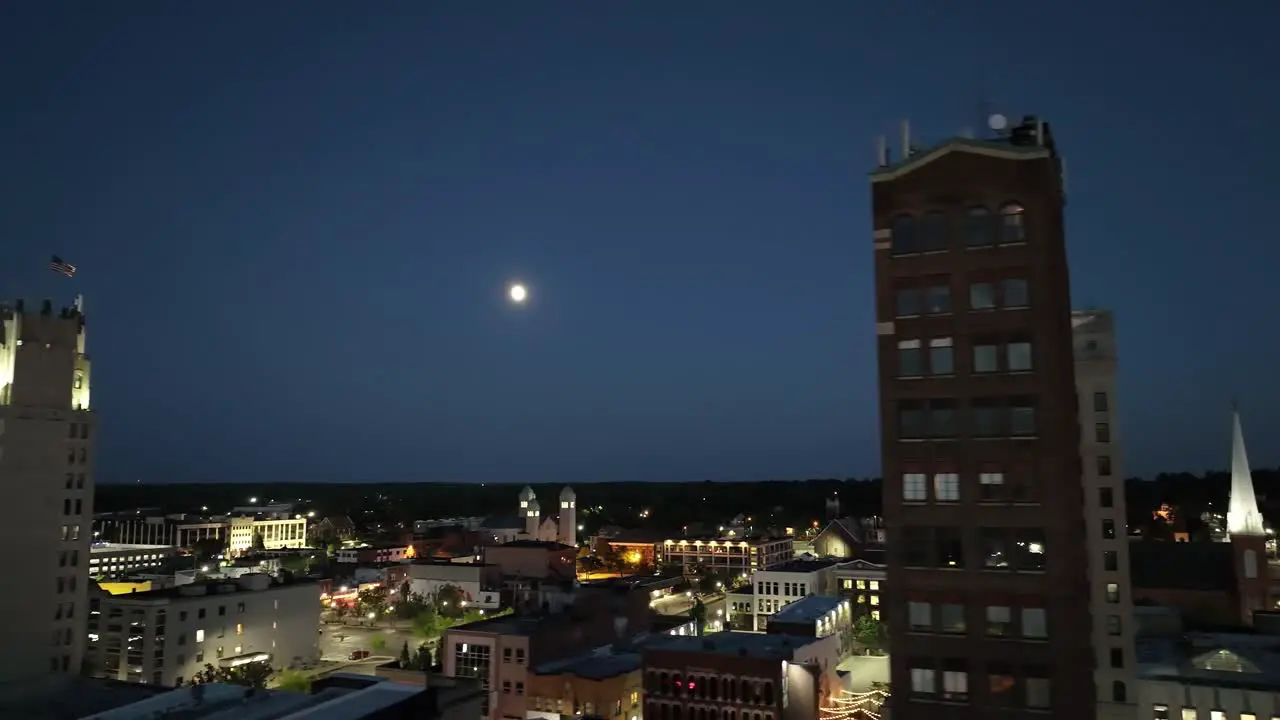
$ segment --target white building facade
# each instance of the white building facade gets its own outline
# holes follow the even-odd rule
[[[232,581],[194,583],[162,590],[95,597],[89,624],[89,665],[94,676],[138,683],[173,685],[194,675],[208,663],[218,667],[232,667],[252,662],[265,662],[278,669],[318,660],[319,585],[307,582],[276,583],[265,574],[246,574]]]
[[[177,555],[177,548],[166,545],[138,545],[103,543],[94,543],[90,549],[88,574],[92,578],[113,579],[123,577],[134,573],[158,568]]]
[[[253,549],[256,536],[261,538],[263,549],[274,550],[307,547],[307,519],[301,516],[290,518],[242,516],[230,518],[228,536],[228,552],[233,556],[245,554]]]
[[[94,416],[90,409],[90,360],[85,351],[85,321],[80,300],[74,306],[55,311],[48,300],[35,312],[20,302],[0,306],[0,486],[7,513],[6,523],[0,523],[0,545],[16,549],[7,572],[22,587],[0,594],[0,635],[13,651],[0,654],[0,685],[18,688],[50,674],[79,674],[84,651],[90,539],[93,510]]]

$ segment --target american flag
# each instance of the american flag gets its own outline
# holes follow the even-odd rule
[[[77,270],[76,266],[66,262],[57,255],[52,255],[50,261],[50,269],[67,277],[73,277]]]

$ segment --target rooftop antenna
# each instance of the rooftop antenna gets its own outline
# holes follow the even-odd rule
[[[79,314],[83,314],[84,310],[84,298],[83,294],[77,294],[76,296],[74,305],[76,310]]]
[[[887,139],[883,134],[877,138],[877,162],[879,167],[885,167],[889,165],[889,152],[887,143]]]
[[[904,119],[901,124],[901,149],[903,160],[910,158],[912,152],[910,130],[910,120]]]

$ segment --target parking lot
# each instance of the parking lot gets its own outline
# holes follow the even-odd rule
[[[412,654],[421,642],[406,628],[374,627],[334,624],[325,624],[320,626],[321,633],[319,643],[321,660],[333,662],[347,662],[352,652],[359,651],[366,651],[374,655],[398,657],[403,645],[407,641]],[[374,649],[374,638],[379,636],[385,639],[385,647]]]

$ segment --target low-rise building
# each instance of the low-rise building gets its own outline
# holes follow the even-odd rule
[[[528,696],[526,718],[545,720],[560,720],[564,716],[609,718],[620,720],[638,720],[641,713],[642,677],[640,652],[634,648],[609,648],[542,664],[531,668],[528,675],[526,692]],[[498,692],[508,692],[511,688],[503,687]]]
[[[840,660],[852,652],[854,643],[852,632],[854,616],[849,599],[837,596],[813,595],[788,605],[768,618],[766,631],[770,634],[782,634],[819,639],[838,635],[838,652]]]
[[[644,718],[681,718],[700,717],[705,710],[709,717],[814,720],[818,715],[820,680],[826,666],[833,674],[837,659],[830,638],[819,640],[782,635],[724,632],[701,637],[669,636],[654,638],[642,649],[644,681]]]
[[[221,667],[232,667],[251,662],[266,662],[277,668],[314,661],[318,657],[319,591],[316,583],[303,581],[280,583],[263,574],[247,574],[232,582],[220,581],[194,583],[163,589],[119,595],[97,593],[90,601],[88,661],[93,675],[126,681],[170,685],[196,674],[206,663]]]
[[[446,586],[453,586],[458,588],[468,606],[483,609],[497,608],[500,604],[500,590],[502,575],[500,567],[490,563],[418,562],[407,565],[410,592],[431,598]]]
[[[727,579],[734,578],[746,579],[759,570],[766,570],[785,563],[794,557],[793,540],[788,537],[770,537],[756,537],[676,538],[664,540],[660,562],[669,565],[681,565],[686,575],[701,570],[712,572]]]
[[[522,579],[550,580],[555,581],[562,580],[571,581],[576,578],[576,567],[577,547],[556,542],[529,540],[519,540],[499,545],[483,547],[482,554],[484,562],[498,566],[504,577]]]
[[[339,549],[335,554],[335,558],[338,563],[368,565],[403,561],[407,559],[412,559],[414,552],[411,545],[400,543],[380,543]]]
[[[865,557],[836,565],[835,574],[840,594],[850,599],[853,603],[855,615],[866,613],[880,620],[880,596],[881,588],[887,574],[882,551],[875,553],[864,552]]]
[[[168,545],[149,545],[97,542],[90,545],[89,577],[97,579],[116,579],[141,571],[163,567],[171,558],[177,557],[178,548]]]
[[[280,517],[275,513],[268,515],[233,517],[229,519],[228,544],[227,549],[230,554],[237,555],[252,551],[256,546],[269,550],[306,547],[307,543],[307,520],[304,516],[288,517]]]
[[[835,571],[838,561],[833,559],[820,560],[793,560],[753,574],[751,580],[754,602],[751,629],[757,631],[765,630],[765,619],[790,604],[811,595],[835,595],[837,590]]]

